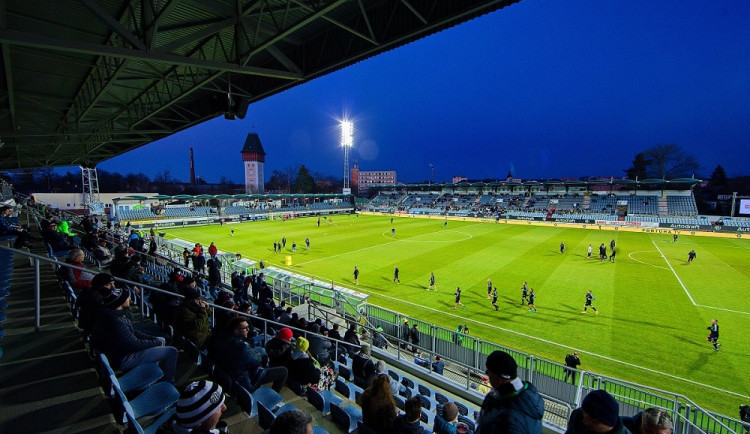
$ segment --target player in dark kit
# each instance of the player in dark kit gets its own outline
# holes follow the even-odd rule
[[[707,329],[711,332],[707,338],[707,339],[714,347],[714,351],[718,351],[721,346],[718,342],[719,336],[719,328],[717,319],[712,319],[711,324]]]
[[[598,316],[599,312],[592,304],[593,300],[595,300],[595,298],[593,295],[591,290],[589,290],[586,295],[585,298],[585,304],[583,308],[584,310],[580,313],[585,314],[587,313],[587,310],[590,306],[595,312]]]
[[[537,310],[535,306],[535,294],[533,288],[531,288],[529,293],[528,296],[528,303],[529,311],[532,312],[537,312]]]
[[[489,299],[491,296],[493,286],[491,281],[489,278],[487,281],[487,298]]]
[[[492,294],[492,306],[494,306],[495,310],[498,311],[497,300],[498,298],[497,289],[498,288],[494,287],[491,296]]]
[[[399,270],[397,266],[395,266],[394,269],[394,273],[393,282],[398,282],[396,283],[400,284],[399,274]]]
[[[610,262],[614,263],[615,261],[616,254],[616,250],[614,247],[611,249],[611,253],[609,257]]]
[[[560,244],[560,253],[563,254],[565,249],[565,245],[562,241]]]
[[[691,250],[689,253],[687,263],[690,264],[695,259],[696,255],[696,254],[695,250]]]
[[[463,308],[467,307],[460,301],[461,297],[461,291],[460,287],[457,287],[456,292],[453,294],[455,295],[454,310],[458,308],[456,307],[460,304]]]
[[[357,286],[358,285],[358,281],[359,271],[356,265],[354,268],[353,274],[354,278],[354,282]]]
[[[429,281],[429,285],[427,289],[428,291],[431,290],[437,291],[437,287],[436,286],[434,273],[431,272],[431,273]]]
[[[522,290],[521,306],[522,305],[524,305],[524,302],[528,300],[528,289],[527,282],[524,282],[521,288]]]

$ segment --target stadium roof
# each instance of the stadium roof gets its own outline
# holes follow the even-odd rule
[[[230,119],[245,116],[248,105],[307,81],[519,1],[515,0],[207,0],[77,0],[21,0],[0,2],[0,47],[3,61],[0,72],[0,169],[28,168],[79,165],[92,167],[100,162],[222,114]]]
[[[316,198],[320,199],[327,198],[346,198],[351,196],[346,194],[325,193],[313,194],[285,194],[241,194],[233,195],[225,194],[213,195],[203,194],[194,196],[185,194],[176,195],[172,196],[168,195],[160,194],[152,196],[134,195],[129,195],[114,199],[116,201],[122,201],[135,200],[139,201],[152,200],[199,200],[222,199],[231,199],[235,200],[252,199],[270,200],[292,198]]]
[[[701,180],[692,178],[680,178],[672,180],[656,179],[637,180],[623,179],[601,180],[603,179],[587,180],[571,180],[567,181],[557,180],[546,180],[540,181],[530,180],[522,182],[508,181],[500,181],[487,183],[483,182],[469,183],[471,182],[451,183],[419,184],[389,184],[371,185],[367,188],[384,190],[403,189],[433,190],[446,188],[455,189],[475,189],[487,187],[516,187],[521,186],[528,187],[545,185],[546,186],[560,185],[567,186],[587,186],[600,185],[642,187],[649,187],[660,186],[666,188],[674,187],[679,189],[684,188],[690,188],[701,182]]]

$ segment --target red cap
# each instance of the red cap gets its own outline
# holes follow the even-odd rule
[[[292,340],[293,334],[291,330],[291,329],[285,327],[285,328],[280,329],[277,335],[280,339],[288,341]]]

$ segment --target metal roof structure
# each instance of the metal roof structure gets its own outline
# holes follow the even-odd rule
[[[0,54],[3,60],[0,75],[0,169],[30,168],[78,165],[88,167],[214,117],[243,118],[249,104],[328,73],[514,3],[520,0],[87,0],[7,0],[0,3]]]

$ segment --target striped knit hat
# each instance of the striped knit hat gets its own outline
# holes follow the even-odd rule
[[[176,408],[176,422],[181,426],[187,428],[193,428],[198,426],[222,407],[225,399],[221,386],[216,383],[209,381],[204,380],[193,382],[187,385],[181,393]]]

